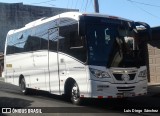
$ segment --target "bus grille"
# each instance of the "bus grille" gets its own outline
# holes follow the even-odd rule
[[[131,86],[129,87],[117,87],[118,91],[120,92],[133,91],[135,87],[136,86]]]
[[[123,81],[122,77],[121,79],[122,75],[123,74],[113,74],[116,79],[116,80],[121,81]],[[135,79],[135,75],[137,74],[128,74],[130,78],[129,81],[131,81]]]

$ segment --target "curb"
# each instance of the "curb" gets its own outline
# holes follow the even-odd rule
[[[155,85],[156,87],[156,85],[159,86],[160,86],[160,83],[148,83],[148,87],[149,86]]]

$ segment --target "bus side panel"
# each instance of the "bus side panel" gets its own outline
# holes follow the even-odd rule
[[[49,88],[51,93],[56,94],[60,94],[59,89],[59,84],[58,69],[57,56],[57,52],[49,52],[49,79],[48,77],[46,81],[47,83],[49,85],[47,85]]]
[[[48,51],[46,50],[41,50],[33,52],[32,56],[33,58],[33,67],[31,71],[30,69],[31,74],[30,72],[31,86],[31,87],[35,89],[46,90],[48,90],[47,85],[45,84],[47,84],[46,80],[48,77],[47,72],[48,74]]]
[[[20,54],[8,55],[6,57],[6,74],[5,74],[6,76],[5,81],[13,84],[19,86],[19,79],[20,75],[23,75],[25,79],[25,75],[29,75],[32,73],[29,71],[25,71],[27,70],[31,70],[33,67],[33,61],[32,54],[30,53],[22,53],[24,54]],[[30,84],[30,82],[26,81],[29,79],[25,80],[27,84]]]
[[[29,88],[44,90],[49,90],[49,86],[47,89],[47,85],[46,78],[47,78],[50,76],[46,73],[48,73],[48,51],[38,51],[40,52],[24,53],[18,54],[6,56],[6,60],[7,64],[6,65],[6,82],[12,83],[13,84],[19,86],[19,78],[21,74],[25,79],[26,85]]]
[[[9,67],[8,68],[7,66],[5,73],[5,82],[9,83],[14,84],[14,80],[13,76],[14,74],[12,73],[14,73],[12,68],[11,70]]]
[[[65,93],[64,92],[64,86],[67,79],[70,78],[74,79],[78,85],[80,91],[80,95],[83,96],[88,96],[87,86],[87,82],[88,78],[87,80],[86,70],[86,66],[83,64],[78,60],[68,55],[61,53],[59,53],[59,70],[60,82],[60,86],[61,94]]]

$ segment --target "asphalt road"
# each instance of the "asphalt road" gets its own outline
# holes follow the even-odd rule
[[[68,101],[63,98],[63,97],[52,95],[46,92],[38,91],[33,91],[33,94],[29,95],[23,95],[20,91],[19,87],[2,82],[0,82],[0,108],[20,108],[21,110],[20,112],[22,112],[22,108],[24,110],[32,109],[36,109],[41,110],[42,114],[38,113],[38,114],[22,114],[28,116],[29,115],[40,115],[47,116],[45,115],[68,116],[76,116],[74,115],[81,116],[100,116],[100,115],[104,116],[108,115],[115,116],[135,116],[140,115],[151,116],[156,115],[154,116],[159,116],[159,113],[151,113],[153,112],[148,113],[144,113],[144,109],[152,110],[160,110],[160,97],[157,93],[157,95],[149,95],[141,97],[129,98],[126,100],[118,99],[120,100],[110,100],[112,99],[106,100],[97,100],[93,99],[85,100],[85,101],[82,106],[77,106],[72,104]],[[0,115],[9,116],[19,116],[23,115],[20,113],[12,114],[8,113],[4,113],[6,114],[0,114]]]

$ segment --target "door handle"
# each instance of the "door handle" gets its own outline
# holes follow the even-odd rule
[[[65,72],[66,71],[62,71],[61,75],[62,73],[64,76]]]

